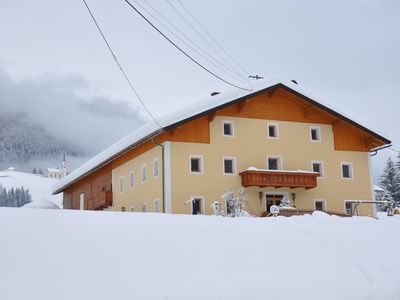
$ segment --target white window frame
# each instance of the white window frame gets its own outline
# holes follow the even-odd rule
[[[119,178],[118,185],[118,189],[120,193],[123,193],[124,191],[124,176],[120,176]]]
[[[154,213],[158,213],[160,212],[160,208],[159,199],[157,198],[158,199],[154,199],[153,202],[153,211]]]
[[[142,205],[142,210],[140,211],[144,212],[142,213],[147,212],[147,204],[145,201]]]
[[[190,174],[204,174],[203,155],[189,155],[189,170]],[[194,159],[199,159],[200,164],[200,170],[199,172],[195,171],[192,171],[191,166],[191,160]]]
[[[224,156],[222,160],[223,166],[222,164],[223,170],[223,174],[226,175],[236,175],[236,157]],[[225,160],[232,160],[233,162],[233,173],[225,173]]]
[[[159,159],[154,159],[153,162],[153,178],[155,178],[159,177]],[[155,170],[157,170],[157,173],[156,175],[155,172],[156,174]],[[157,169],[155,167],[157,164]]]
[[[312,142],[317,142],[317,143],[322,141],[321,127],[319,126],[310,126],[309,135],[311,143]],[[317,140],[313,140],[312,137],[312,130],[317,130],[318,139]]]
[[[341,171],[341,178],[345,180],[353,180],[354,178],[354,172],[353,163],[349,162],[341,162],[340,173]],[[343,166],[345,165],[349,165],[350,167],[349,172],[350,170],[350,177],[344,177],[343,174]]]
[[[313,165],[316,164],[320,164],[320,168],[321,170],[320,175],[321,176],[317,177],[322,179],[325,178],[324,162],[322,161],[311,161],[311,171],[315,171],[313,169]]]
[[[276,123],[268,122],[267,125],[267,137],[270,139],[279,139],[280,136],[279,131],[279,127],[278,123]],[[270,136],[269,129],[270,126],[274,126],[276,131],[276,137]]]
[[[234,125],[234,121],[230,120],[222,120],[222,135],[225,137],[234,137],[235,133]],[[227,124],[231,125],[232,135],[226,135],[224,131],[224,125]]]
[[[269,160],[270,158],[274,158],[278,159],[278,170],[277,168],[278,172],[280,170],[284,170],[283,161],[283,157],[280,155],[267,155],[267,159],[266,164],[268,170],[270,170],[269,167]]]
[[[326,199],[314,199],[314,208],[316,211],[316,202],[322,202],[323,204],[323,210],[321,211],[325,211],[329,210],[327,208],[327,203]]]
[[[85,209],[85,195],[82,191],[82,194],[81,192],[79,196],[80,204],[80,208],[78,209],[83,210]]]
[[[134,188],[135,184],[135,171],[131,171],[130,173],[129,171],[129,186],[130,188]]]
[[[191,205],[190,208],[191,206],[190,214],[192,214],[193,210],[193,200],[196,199],[201,199],[201,206],[200,204],[201,209],[201,213],[197,215],[205,215],[205,197],[203,196],[191,196],[191,202],[190,200]]]
[[[144,163],[141,167],[140,178],[141,176],[141,182],[143,183],[147,181],[147,165],[145,164]],[[144,173],[143,171],[144,169]]]

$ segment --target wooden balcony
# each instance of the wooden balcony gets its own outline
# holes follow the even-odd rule
[[[295,188],[302,188],[309,189],[317,187],[317,178],[320,174],[318,173],[302,171],[298,171],[272,170],[249,169],[239,173],[243,187],[257,186],[261,188],[264,187],[273,187],[277,188],[288,187],[292,189]]]
[[[87,204],[87,209],[92,210],[102,210],[112,205],[113,201],[113,196],[112,191],[105,191],[95,194],[92,198],[88,199]]]

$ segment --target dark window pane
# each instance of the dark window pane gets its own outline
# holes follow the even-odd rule
[[[312,140],[319,140],[318,134],[318,130],[316,129],[311,129],[311,136]]]
[[[192,158],[191,161],[191,171],[194,172],[200,172],[200,159],[198,158]]]
[[[342,173],[344,178],[349,178],[351,177],[350,172],[350,166],[348,165],[342,165]]]
[[[228,123],[224,123],[223,125],[224,131],[224,135],[233,135],[232,128],[232,124]]]
[[[320,164],[318,163],[314,163],[313,166],[313,172],[321,173],[321,171]]]
[[[268,161],[268,169],[273,170],[278,170],[278,159],[276,158],[269,158]]]
[[[234,173],[233,166],[233,160],[229,159],[225,159],[227,160],[224,160],[224,172],[229,174],[233,174]]]
[[[192,213],[193,215],[197,215],[197,214],[201,213],[201,200],[199,199],[194,199],[192,202]]]
[[[317,201],[316,203],[315,201],[315,206],[316,210],[321,211],[323,211],[323,202],[321,201]]]
[[[270,125],[269,128],[269,137],[277,137],[276,126],[272,125]]]

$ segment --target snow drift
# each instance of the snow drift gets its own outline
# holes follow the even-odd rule
[[[51,300],[108,299],[329,299],[399,299],[400,295],[400,262],[396,257],[400,251],[400,218],[396,217],[379,220],[358,217],[340,218],[319,213],[312,216],[265,218],[225,218],[221,217],[109,212],[94,212],[0,208],[0,299],[15,300],[30,299]]]

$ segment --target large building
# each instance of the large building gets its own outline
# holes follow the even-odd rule
[[[161,212],[187,214],[212,214],[211,203],[221,200],[221,195],[232,188],[244,187],[248,199],[247,208],[250,214],[259,215],[268,210],[271,205],[278,204],[285,198],[289,200],[299,209],[313,209],[344,213],[349,213],[351,200],[372,201],[373,195],[370,152],[391,143],[388,139],[343,115],[312,97],[292,81],[271,80],[258,83],[251,92],[235,91],[218,95],[158,120],[161,126],[154,123],[148,123],[101,153],[70,174],[54,186],[53,193],[64,192],[64,208],[98,210],[110,207],[114,210]],[[358,208],[360,215],[374,215],[374,206],[365,204]]]

